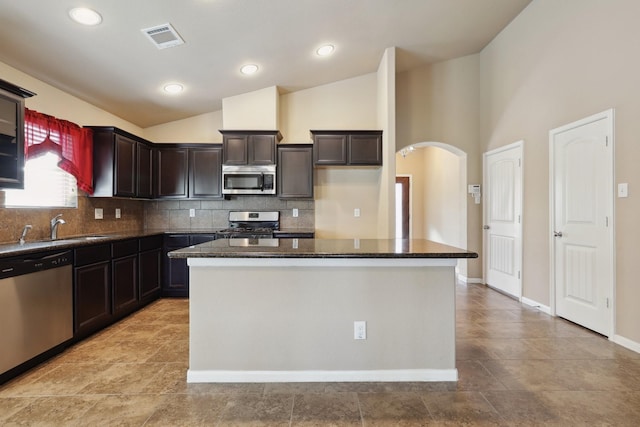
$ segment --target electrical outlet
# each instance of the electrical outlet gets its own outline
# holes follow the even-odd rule
[[[619,183],[618,186],[618,197],[620,198],[624,198],[628,197],[628,183]]]
[[[115,211],[115,217],[116,219],[120,219],[121,217],[121,210],[120,208],[116,208]]]
[[[103,209],[101,208],[95,208],[94,213],[94,218],[97,219],[103,219]]]
[[[189,209],[189,217],[193,218],[194,216],[195,218],[195,209]]]
[[[298,209],[297,208],[293,208],[292,212],[292,216],[294,217],[298,217],[299,213]]]
[[[298,247],[299,243],[297,238],[293,238],[295,239],[292,239],[292,248],[294,249],[298,249]]]
[[[357,340],[366,340],[366,321],[354,321],[354,339]]]
[[[359,208],[355,208],[354,211],[354,217],[360,217],[361,212]]]

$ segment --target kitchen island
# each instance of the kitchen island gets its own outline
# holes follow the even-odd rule
[[[187,382],[315,382],[338,381],[456,381],[455,352],[455,268],[458,258],[477,258],[476,253],[424,240],[225,239],[213,241],[171,252],[169,257],[188,258],[190,271],[190,348]]]

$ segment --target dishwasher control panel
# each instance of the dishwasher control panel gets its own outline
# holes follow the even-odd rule
[[[71,250],[61,252],[51,252],[39,253],[3,259],[0,260],[0,279],[6,278],[59,267],[71,264],[73,259]]]

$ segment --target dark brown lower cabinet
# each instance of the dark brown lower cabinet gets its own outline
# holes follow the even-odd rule
[[[74,336],[85,336],[107,325],[111,320],[112,315],[111,308],[111,257],[110,244],[79,248],[75,250],[74,263]]]
[[[138,240],[135,239],[112,243],[112,278],[113,300],[113,314],[117,317],[121,317],[133,311],[137,308],[139,299],[138,292]]]
[[[162,289],[162,296],[167,297],[189,297],[189,272],[186,258],[169,258],[166,254],[171,251],[217,239],[215,234],[175,234],[175,235],[165,235],[165,242],[164,275]]]
[[[138,265],[139,271],[139,300],[142,305],[159,297],[161,292],[162,262],[163,235],[147,237],[140,238],[139,243]]]
[[[117,320],[131,313],[159,297],[161,292],[162,248],[164,236],[159,235],[137,238],[77,248],[74,253],[74,340],[81,339],[107,326]]]

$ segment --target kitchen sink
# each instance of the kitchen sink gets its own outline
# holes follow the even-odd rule
[[[0,244],[0,255],[7,253],[25,250],[31,251],[34,250],[44,250],[55,249],[58,247],[77,243],[93,241],[98,241],[103,239],[107,239],[114,236],[102,235],[89,235],[85,236],[62,238],[55,240],[33,241],[28,241],[23,244],[13,243]]]
[[[87,241],[103,239],[111,237],[112,236],[100,235],[91,235],[87,236],[84,236],[74,237],[59,239],[56,241]]]

